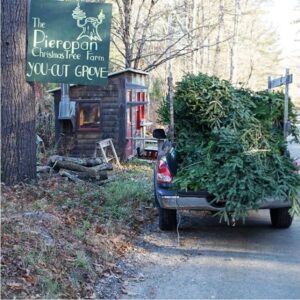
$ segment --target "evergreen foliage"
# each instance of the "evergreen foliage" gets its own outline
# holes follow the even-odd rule
[[[284,140],[282,127],[284,100],[284,93],[255,92],[244,89],[236,89],[227,81],[205,75],[201,74],[198,75],[187,75],[177,86],[174,98],[174,108],[176,147],[179,159],[179,167],[174,182],[180,189],[193,190],[207,189],[214,197],[213,201],[218,202],[226,200],[225,209],[220,214],[227,222],[229,211],[236,219],[245,218],[249,209],[257,209],[262,202],[272,198],[289,198],[292,202],[291,214],[300,214],[300,208],[300,178],[297,167],[289,156],[285,155],[287,151],[287,145]],[[159,111],[160,120],[169,124],[169,112],[168,103],[164,102]],[[290,132],[297,141],[299,141],[296,127],[292,124]],[[290,121],[296,121],[290,100]]]

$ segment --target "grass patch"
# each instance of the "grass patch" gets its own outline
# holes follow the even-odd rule
[[[91,271],[92,269],[90,259],[86,254],[84,251],[77,251],[76,254],[76,258],[74,262],[74,266],[77,268],[81,268],[87,271]]]
[[[127,220],[131,218],[134,211],[138,208],[143,204],[150,204],[152,200],[152,187],[148,184],[141,185],[139,181],[131,180],[126,180],[112,183],[103,191],[104,197],[103,212],[106,216],[120,220],[120,219]]]
[[[78,227],[74,229],[74,234],[77,238],[82,239],[84,239],[87,232],[91,227],[91,223],[87,220],[83,220],[82,226]]]
[[[44,292],[45,298],[46,299],[55,299],[59,298],[62,288],[61,284],[56,280],[51,278],[43,277],[41,281],[42,288]]]
[[[146,162],[139,160],[133,160],[126,164],[126,169],[117,173],[118,180],[113,181],[105,186],[102,191],[103,199],[102,213],[106,218],[127,221],[132,220],[136,210],[142,206],[150,206],[153,202],[153,193],[152,170],[152,165]]]

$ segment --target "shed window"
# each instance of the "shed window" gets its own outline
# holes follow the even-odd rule
[[[100,129],[100,107],[99,103],[92,103],[88,102],[90,103],[79,103],[79,129],[85,130],[91,129],[95,130]]]

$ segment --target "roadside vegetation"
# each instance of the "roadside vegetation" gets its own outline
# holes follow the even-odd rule
[[[70,182],[59,176],[53,175],[41,180],[36,184],[22,184],[9,187],[2,185],[2,263],[1,267],[2,277],[2,299],[23,298],[98,298],[96,287],[100,278],[116,271],[116,263],[131,246],[131,240],[138,233],[141,224],[148,221],[151,215],[152,197],[152,165],[135,161],[124,165],[123,168],[112,171],[108,181],[101,186],[86,184],[81,185]]]

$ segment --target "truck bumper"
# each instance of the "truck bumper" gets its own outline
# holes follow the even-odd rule
[[[170,209],[187,209],[215,211],[219,211],[224,209],[223,205],[217,204],[210,204],[209,198],[207,193],[203,192],[196,196],[181,196],[175,191],[161,188],[157,188],[156,193],[157,199],[161,208]],[[267,209],[276,208],[291,207],[291,201],[287,199],[279,199],[267,198],[262,203],[258,209]]]

